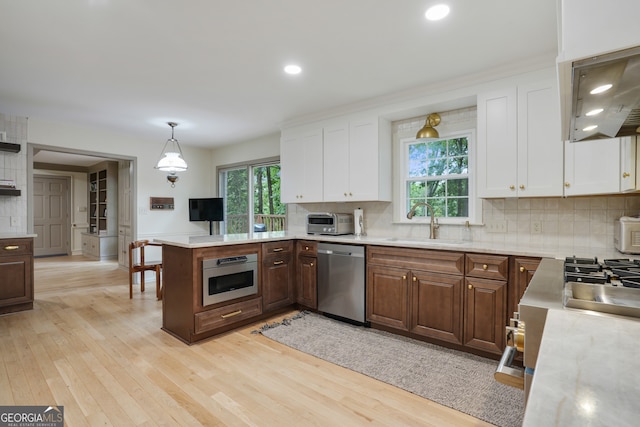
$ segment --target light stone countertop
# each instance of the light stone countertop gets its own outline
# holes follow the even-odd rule
[[[7,239],[26,238],[33,238],[37,237],[37,234],[18,233],[14,233],[2,232],[4,233],[0,233],[0,239]]]
[[[535,373],[523,423],[524,427],[553,426],[604,426],[637,426],[640,413],[638,406],[638,394],[640,384],[640,321],[631,318],[592,315],[585,312],[566,309],[550,309],[547,316]]]
[[[359,245],[374,245],[469,252],[479,252],[491,254],[498,254],[563,259],[567,256],[609,258],[630,258],[630,256],[621,253],[613,249],[600,249],[576,247],[545,247],[528,244],[518,244],[483,242],[468,242],[439,239],[430,240],[425,238],[411,238],[376,236],[362,236],[346,235],[342,236],[310,235],[302,233],[294,233],[286,232],[258,232],[241,234],[189,236],[185,235],[153,238],[155,242],[175,246],[193,249],[198,248],[249,243],[258,243],[283,240],[300,239]]]

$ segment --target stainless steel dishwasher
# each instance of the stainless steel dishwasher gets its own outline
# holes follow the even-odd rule
[[[340,244],[318,243],[318,310],[326,314],[335,316],[355,322],[365,324],[365,266],[364,247]]]

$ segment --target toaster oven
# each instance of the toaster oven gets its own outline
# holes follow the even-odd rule
[[[640,218],[634,217],[622,217],[614,223],[614,245],[616,249],[622,253],[631,254],[640,254]]]
[[[354,234],[354,223],[353,214],[329,213],[309,213],[307,216],[307,234],[339,235]]]

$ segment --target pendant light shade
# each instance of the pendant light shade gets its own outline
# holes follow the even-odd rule
[[[174,138],[174,129],[178,124],[174,122],[169,122],[167,123],[171,128],[171,138],[167,140],[163,149],[159,160],[155,168],[167,172],[174,174],[177,172],[181,172],[186,171],[188,167],[186,162],[183,158],[181,149],[177,139]]]
[[[440,124],[441,120],[440,116],[436,112],[428,115],[424,126],[420,129],[416,135],[416,139],[435,139],[440,137],[435,127]]]

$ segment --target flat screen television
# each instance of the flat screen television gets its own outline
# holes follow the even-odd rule
[[[224,215],[223,198],[191,198],[189,201],[189,221],[209,221],[210,234],[212,234],[212,221],[224,221]]]

